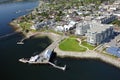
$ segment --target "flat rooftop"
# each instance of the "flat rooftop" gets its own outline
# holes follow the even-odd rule
[[[101,33],[101,32],[106,30],[107,29],[108,29],[114,25],[109,25],[97,23],[93,23],[95,24],[91,24],[89,31],[94,33],[98,32],[96,33]]]

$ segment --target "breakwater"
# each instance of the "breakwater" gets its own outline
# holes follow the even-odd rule
[[[9,34],[8,34],[1,36],[0,35],[0,40],[11,36],[22,33],[20,32],[14,32]]]

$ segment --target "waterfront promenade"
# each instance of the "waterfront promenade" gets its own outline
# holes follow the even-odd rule
[[[85,52],[77,52],[67,51],[63,51],[59,49],[59,45],[60,41],[61,41],[66,38],[67,38],[67,36],[63,36],[52,33],[46,32],[42,33],[37,33],[40,34],[42,36],[47,36],[54,41],[53,42],[53,43],[46,48],[43,52],[48,49],[49,49],[53,51],[57,54],[57,56],[65,58],[63,57],[67,57],[78,58],[85,59],[83,58],[90,59],[98,59],[110,64],[115,66],[119,68],[120,68],[120,60],[119,59],[106,54],[101,53],[97,52],[94,50],[88,50]]]
[[[59,42],[60,42],[65,38],[67,37],[65,36],[58,35],[50,32],[46,32],[42,33],[43,32],[37,34],[41,34],[40,35],[41,36],[46,36],[50,38],[53,42],[41,53],[39,54],[45,54],[43,53],[47,50],[55,51],[53,50],[57,47],[55,46],[58,46]],[[38,35],[38,36],[39,36],[39,35]]]
[[[118,58],[115,58],[105,54],[96,52],[97,51],[89,50],[85,52],[77,52],[67,51],[63,51],[58,48],[60,47],[56,47],[54,50],[55,53],[56,51],[57,55],[57,56],[65,58],[64,57],[80,58],[81,59],[87,58],[85,59],[98,59],[104,61],[106,63],[108,63],[116,67],[120,68],[120,62]]]

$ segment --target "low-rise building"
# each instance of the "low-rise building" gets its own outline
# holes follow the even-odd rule
[[[77,23],[74,21],[70,21],[68,25],[64,25],[63,28],[64,26],[64,31],[68,31],[70,28],[75,27],[73,26]]]
[[[55,31],[60,31],[60,32],[64,31],[64,30],[63,26],[57,26],[55,29]]]
[[[103,24],[107,24],[111,22],[116,19],[116,16],[112,14],[108,15],[100,16],[98,16],[95,20],[100,23]]]

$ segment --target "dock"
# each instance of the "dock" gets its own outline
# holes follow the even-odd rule
[[[50,60],[52,53],[60,41],[64,39],[66,37],[63,37],[55,41],[50,45],[42,52],[37,55],[30,57],[32,58],[27,59],[23,58],[19,59],[20,62],[32,64],[49,64],[58,69],[65,70],[66,68],[66,64],[64,67],[58,66],[51,62],[50,61]]]
[[[66,69],[66,65],[63,66],[65,67],[61,67],[54,64],[50,62],[48,62],[49,64],[56,68],[60,69],[64,71]]]
[[[24,44],[24,42],[23,41],[28,38],[24,38],[22,39],[18,42],[16,43],[19,44]]]
[[[58,69],[60,69],[64,71],[66,68],[66,64],[64,67],[58,66],[48,60],[50,60],[51,53],[53,52],[48,51],[50,50],[45,51],[50,54],[49,55],[45,53],[43,56],[43,54],[39,55],[32,56],[30,59],[27,59],[23,58],[19,59],[20,62],[32,64],[49,64]]]

